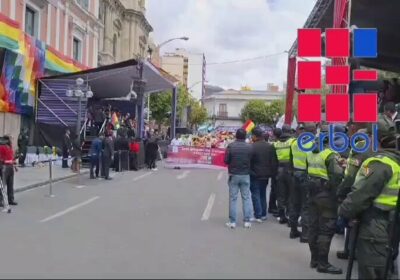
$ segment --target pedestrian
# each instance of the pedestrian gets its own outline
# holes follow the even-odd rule
[[[379,146],[378,153],[365,160],[362,164],[357,174],[352,190],[339,207],[338,213],[347,219],[354,220],[359,220],[359,226],[358,235],[356,243],[356,252],[358,264],[358,275],[359,279],[384,279],[384,274],[386,262],[387,254],[392,253],[388,248],[390,240],[394,236],[389,236],[390,227],[395,226],[393,222],[398,223],[398,221],[393,221],[392,217],[397,203],[398,193],[400,186],[398,182],[400,175],[400,153],[396,149],[394,123],[389,123],[381,117],[378,122],[378,132]],[[391,279],[390,274],[387,279]]]
[[[72,163],[71,168],[73,172],[77,172],[78,173],[80,172],[80,168],[82,153],[82,144],[79,138],[76,136],[74,140],[72,142],[72,151],[71,149]]]
[[[282,129],[276,128],[274,129],[274,133],[277,140],[274,145],[279,163],[278,173],[277,178],[277,195],[279,222],[281,224],[286,224],[288,221],[287,215],[288,213],[288,202],[290,187],[291,182],[292,184],[292,169],[290,147],[293,141],[295,141],[291,134],[291,128],[287,125],[283,125]]]
[[[104,138],[104,134],[100,132],[99,136],[94,139],[91,144],[90,153],[90,160],[91,158],[90,167],[90,179],[95,179],[99,177],[100,158],[101,158],[102,145]]]
[[[367,151],[362,153],[358,153],[352,149],[351,150],[348,157],[346,162],[346,166],[343,179],[341,183],[338,187],[337,195],[339,203],[342,203],[345,198],[346,198],[347,194],[351,192],[351,189],[355,181],[356,176],[363,162],[374,154],[372,150],[372,145],[370,145]],[[351,228],[347,227],[347,221],[343,221],[348,231],[345,231],[346,236],[346,240],[344,250],[336,252],[339,259],[348,259],[349,255],[349,241]],[[357,148],[362,149],[366,144],[366,140],[360,140],[355,144]],[[372,137],[372,131],[367,131],[369,138],[371,144],[373,140]]]
[[[159,154],[159,150],[158,141],[157,137],[153,137],[147,142],[146,147],[145,156],[148,169],[155,171],[157,171],[156,161]]]
[[[136,171],[138,170],[138,155],[140,151],[140,139],[135,140],[135,139],[132,138],[130,144],[129,143],[130,153],[130,169]]]
[[[171,141],[171,146],[182,146],[183,144],[181,139],[180,138],[180,134],[176,134],[175,138]]]
[[[70,130],[66,128],[65,133],[63,138],[62,153],[62,168],[68,168],[68,160],[70,153],[72,149],[72,143],[70,137]]]
[[[308,243],[308,230],[309,220],[307,200],[308,196],[307,181],[307,153],[299,149],[298,139],[292,142],[290,149],[293,168],[293,182],[290,186],[289,197],[289,224],[291,229],[289,237],[293,239],[300,237],[300,243]],[[304,131],[313,133],[315,130],[315,125],[311,124],[303,125],[301,123],[297,129],[297,136],[301,135]],[[301,218],[301,223],[302,231],[298,232],[298,221],[300,216]],[[301,143],[306,148],[311,148],[313,143]]]
[[[252,131],[253,137],[252,152],[250,165],[251,183],[250,187],[254,212],[254,220],[260,223],[267,219],[267,200],[266,191],[269,180],[269,178],[276,175],[278,167],[278,160],[276,154],[275,148],[272,144],[268,143],[264,140],[263,132],[258,126]]]
[[[15,166],[16,160],[15,162],[14,152],[12,146],[12,136],[7,135],[2,138],[4,142],[0,147],[0,152],[1,178],[3,183],[3,187],[7,185],[7,192],[8,204],[14,206],[18,205],[14,198],[14,171],[19,171]],[[4,207],[3,198],[1,191],[0,193],[1,200],[0,198],[1,207]]]
[[[102,153],[102,166],[104,177],[107,181],[112,179],[109,175],[109,171],[112,160],[113,162],[114,152],[114,146],[112,138],[112,135],[108,131],[105,138],[104,137],[102,148],[103,148]]]
[[[18,159],[20,167],[25,167],[25,162],[29,140],[28,130],[25,126],[25,128],[23,128],[19,135],[18,140],[18,149],[19,159]]]
[[[118,134],[117,138],[114,145],[114,149],[116,152],[114,156],[114,167],[116,172],[121,172],[123,168],[123,166],[127,166],[128,155],[129,151],[129,142],[127,136],[127,131],[123,129],[122,130],[122,126],[121,129]]]
[[[245,228],[250,228],[251,224],[250,220],[252,216],[252,204],[250,190],[250,175],[251,146],[245,142],[246,138],[246,131],[242,128],[237,130],[236,135],[236,141],[228,145],[225,156],[225,162],[228,166],[229,178],[228,182],[229,188],[229,222],[225,225],[231,228],[235,228],[237,216],[236,213],[237,200],[239,191],[240,191],[243,205],[244,225]]]
[[[310,268],[316,268],[319,273],[341,274],[343,270],[330,264],[328,260],[331,242],[336,230],[337,208],[337,198],[336,196],[337,188],[341,181],[343,176],[343,171],[339,163],[339,155],[328,147],[329,140],[325,136],[323,146],[324,150],[320,150],[320,143],[316,142],[313,151],[307,153],[307,172],[309,176],[308,184],[309,192],[308,204],[309,210],[309,224],[308,241],[311,254]],[[325,125],[321,127],[321,132],[327,132],[329,127]]]

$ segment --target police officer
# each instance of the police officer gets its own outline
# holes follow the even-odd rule
[[[290,187],[289,206],[289,224],[291,228],[290,234],[290,238],[293,239],[300,237],[300,242],[304,243],[308,243],[308,216],[307,197],[308,193],[306,181],[307,181],[307,153],[301,150],[298,144],[298,140],[292,142],[291,146],[291,150],[293,170],[293,182]],[[300,124],[297,131],[298,137],[303,132],[315,132],[315,124],[306,124],[306,126]],[[298,220],[301,215],[301,221],[302,231],[298,232]],[[311,148],[312,144],[311,142],[302,144],[307,148]]]
[[[342,179],[343,170],[339,164],[339,157],[337,153],[327,147],[327,140],[321,145],[323,149],[320,150],[319,143],[317,141],[312,152],[307,152],[307,170],[309,177],[309,198],[308,202],[309,212],[309,228],[308,241],[311,254],[311,268],[317,268],[318,272],[322,273],[341,274],[342,270],[330,264],[328,260],[331,242],[335,232],[337,215],[337,205],[336,190]],[[327,126],[322,126],[321,132],[327,132]]]
[[[291,173],[292,172],[290,147],[292,143],[296,139],[291,136],[291,128],[287,125],[283,125],[282,129],[276,128],[274,129],[274,133],[277,138],[277,140],[274,144],[276,151],[277,156],[279,163],[277,179],[277,197],[278,207],[279,223],[284,224],[288,222],[288,220],[286,216],[286,212],[288,207],[288,201],[290,186],[292,182],[292,178]]]
[[[360,279],[382,279],[384,275],[386,257],[388,253],[387,248],[389,241],[388,235],[390,223],[390,215],[396,207],[398,192],[400,187],[399,183],[400,171],[400,153],[395,150],[395,130],[393,122],[389,122],[380,118],[378,124],[378,136],[380,147],[377,154],[365,160],[357,174],[352,190],[340,206],[338,214],[348,219],[354,219],[358,218],[360,222],[356,249],[358,264],[358,275]]]
[[[354,183],[356,175],[362,164],[366,159],[370,157],[374,154],[372,150],[372,145],[369,145],[367,152],[359,153],[351,149],[348,158],[347,158],[343,181],[341,183],[338,188],[337,194],[339,203],[343,202],[347,195],[347,194],[351,192],[351,188]],[[337,257],[341,259],[347,259],[349,255],[349,250],[348,246],[349,240],[349,227],[346,233],[346,238],[345,247],[343,251],[337,251]],[[369,129],[361,129],[357,132],[367,132],[371,144],[373,140],[372,137],[372,131]],[[355,145],[357,148],[362,149],[366,144],[366,140],[359,140]]]

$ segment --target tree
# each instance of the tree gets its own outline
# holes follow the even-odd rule
[[[155,94],[151,94],[150,99],[150,104],[151,118],[155,120],[159,126],[160,125],[166,123],[170,116],[169,115],[172,110],[172,105],[171,107],[172,100],[172,96],[171,92],[160,92],[162,93]]]
[[[266,107],[267,115],[268,119],[266,123],[273,123],[274,121],[274,116],[277,115],[281,116],[284,112],[285,110],[284,105],[285,107],[285,101],[283,100],[276,100],[271,103],[266,105]]]
[[[247,120],[251,120],[257,124],[260,124],[267,123],[268,119],[267,107],[265,102],[261,100],[251,100],[244,106],[241,112],[241,119],[244,124]]]
[[[196,102],[192,102],[191,107],[191,112],[189,118],[189,122],[191,126],[191,127],[200,125],[204,123],[207,120],[208,116],[206,108],[202,106],[199,102],[195,101]]]

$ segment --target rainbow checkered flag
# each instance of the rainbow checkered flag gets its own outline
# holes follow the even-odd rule
[[[253,121],[251,120],[247,120],[245,124],[243,126],[243,130],[244,128],[246,132],[249,133],[254,129],[255,125]]]

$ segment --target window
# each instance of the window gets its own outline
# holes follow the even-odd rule
[[[89,0],[77,0],[78,4],[83,8],[86,10],[89,10]]]
[[[219,110],[218,115],[221,117],[227,117],[228,114],[227,109],[227,104],[219,104]]]
[[[116,34],[114,34],[113,41],[113,54],[114,60],[117,60],[117,41],[118,39]]]
[[[38,25],[39,27],[38,20],[38,12],[35,11],[35,10],[28,6],[26,6],[25,13],[25,32],[33,37],[37,37],[38,35]]]
[[[74,60],[81,62],[82,62],[82,41],[75,37],[73,39],[73,56]]]

